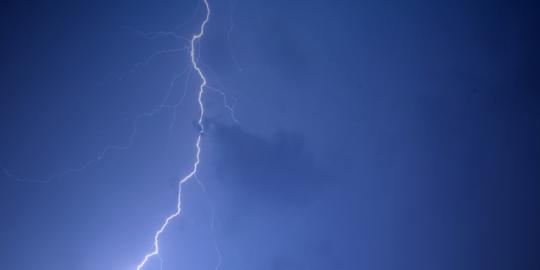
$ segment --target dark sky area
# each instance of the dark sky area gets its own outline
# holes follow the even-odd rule
[[[161,235],[160,258],[154,257],[143,270],[191,269],[250,270],[493,270],[540,269],[540,37],[540,6],[533,1],[315,0],[208,0],[213,12],[197,51],[199,62],[211,88],[206,89],[204,103],[207,110],[199,173],[182,190],[183,213]],[[177,180],[190,171],[194,160],[198,113],[197,88],[201,81],[189,64],[189,39],[198,30],[206,12],[202,0],[74,1],[13,0],[0,2],[0,166],[0,270],[134,270],[144,255],[151,250],[154,233],[175,207]]]

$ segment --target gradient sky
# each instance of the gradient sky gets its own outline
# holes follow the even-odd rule
[[[208,110],[199,179],[186,185],[183,194],[184,213],[164,233],[161,244],[162,269],[185,269],[258,270],[479,270],[540,269],[540,122],[539,43],[540,7],[532,1],[359,1],[209,0],[213,13],[200,46],[200,62],[211,86],[224,92],[240,123],[234,123],[220,93],[208,89],[204,102]],[[14,270],[132,270],[152,246],[152,236],[166,216],[175,210],[176,180],[188,172],[193,161],[198,111],[196,92],[199,81],[190,66],[186,40],[196,32],[205,14],[201,0],[161,1],[51,1],[20,0],[0,2],[1,57],[0,88],[0,163],[6,173],[0,175],[0,268]],[[99,162],[92,162],[82,170],[62,175],[97,158],[107,146],[130,146],[122,150],[108,151]],[[154,110],[171,90],[166,108],[147,118],[140,115]],[[160,270],[160,261],[154,258],[144,270]],[[178,36],[146,34],[159,31],[173,31]],[[48,183],[38,183],[57,173]]]

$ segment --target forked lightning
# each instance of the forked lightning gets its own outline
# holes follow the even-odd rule
[[[197,45],[205,33],[205,27],[209,20],[211,13],[210,7],[207,0],[203,0],[206,12],[205,17],[199,28],[199,32],[192,36],[190,43],[190,52],[191,64],[193,68],[197,73],[201,81],[198,91],[198,100],[200,112],[198,122],[199,129],[195,145],[195,159],[191,171],[178,181],[178,192],[176,204],[176,211],[167,217],[159,229],[155,232],[154,236],[153,249],[145,255],[141,262],[136,267],[137,270],[142,270],[151,258],[159,255],[160,248],[159,241],[162,234],[173,220],[181,214],[181,198],[182,186],[191,179],[196,176],[200,162],[201,146],[202,136],[205,130],[203,122],[205,113],[205,109],[203,101],[205,90],[207,86],[207,80],[198,63],[196,55],[196,51]]]

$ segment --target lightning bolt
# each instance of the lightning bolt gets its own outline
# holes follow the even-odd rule
[[[19,182],[39,184],[47,184],[53,181],[67,176],[71,174],[84,172],[92,166],[97,164],[101,161],[111,152],[128,150],[134,145],[136,136],[138,132],[140,123],[146,118],[150,118],[165,110],[172,110],[172,120],[169,125],[169,141],[172,136],[173,130],[175,128],[177,111],[179,107],[185,99],[188,86],[187,85],[192,71],[196,70],[200,78],[204,77],[201,70],[201,64],[195,56],[195,44],[202,36],[195,35],[190,39],[179,34],[174,31],[168,31],[162,30],[155,32],[145,32],[129,27],[124,27],[128,30],[146,39],[153,40],[164,37],[168,37],[181,40],[186,42],[186,46],[176,48],[161,50],[153,53],[142,61],[137,63],[129,70],[115,79],[122,81],[129,75],[135,73],[155,59],[163,55],[179,53],[185,51],[191,52],[191,63],[186,65],[185,70],[174,77],[170,83],[165,96],[160,103],[155,106],[151,111],[143,112],[135,116],[132,122],[132,127],[125,142],[120,144],[110,144],[103,147],[95,156],[79,166],[66,169],[52,174],[47,177],[39,178],[30,178],[19,175],[12,172],[0,162],[0,169],[7,178]],[[217,75],[209,66],[204,65],[204,69],[214,74],[218,88],[207,84],[205,77],[203,89],[204,88],[218,94],[222,97],[224,107],[229,113],[231,120],[238,125],[240,124],[235,112],[235,106],[238,100],[233,97],[234,103],[229,103],[229,99],[227,94]],[[174,87],[177,82],[187,71],[188,77],[185,83],[183,93],[179,101],[172,104],[167,104],[170,99]],[[233,0],[230,13],[230,27],[227,33],[229,36],[234,26],[232,16],[237,0]],[[199,34],[204,34],[204,28]],[[206,6],[207,1],[202,1]],[[193,14],[191,20],[196,16]],[[196,9],[199,10],[200,4]],[[234,58],[231,51],[231,57]]]
[[[205,130],[203,122],[205,111],[205,107],[203,102],[203,98],[207,84],[207,80],[198,63],[196,56],[196,46],[205,33],[205,28],[209,20],[211,14],[211,10],[207,0],[203,0],[206,12],[205,17],[199,28],[199,32],[193,35],[190,42],[190,54],[191,64],[194,70],[195,70],[201,81],[198,91],[198,101],[200,112],[199,117],[197,122],[199,127],[197,138],[195,144],[195,159],[191,171],[178,181],[178,192],[176,204],[176,211],[167,217],[159,229],[155,232],[154,236],[153,249],[145,255],[141,262],[137,265],[136,270],[142,270],[144,267],[151,258],[157,256],[158,258],[160,249],[159,242],[161,236],[173,220],[181,214],[181,193],[183,184],[196,176],[200,162],[202,136]]]

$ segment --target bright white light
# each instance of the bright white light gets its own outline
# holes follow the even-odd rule
[[[196,176],[200,162],[201,145],[202,135],[206,129],[203,124],[203,120],[205,112],[205,108],[203,102],[203,98],[207,82],[206,78],[197,62],[196,55],[196,45],[204,35],[206,25],[208,22],[210,17],[211,11],[207,0],[203,0],[205,6],[206,12],[205,18],[200,27],[200,31],[191,38],[190,54],[192,67],[197,73],[201,80],[198,93],[198,100],[200,111],[198,122],[199,130],[195,144],[196,153],[195,154],[195,159],[191,171],[185,176],[178,181],[178,191],[176,211],[167,217],[159,229],[154,235],[154,242],[152,251],[146,254],[141,262],[137,266],[136,270],[141,270],[152,257],[157,256],[159,257],[159,241],[160,237],[172,220],[181,214],[181,193],[183,184],[185,183],[195,176]]]

